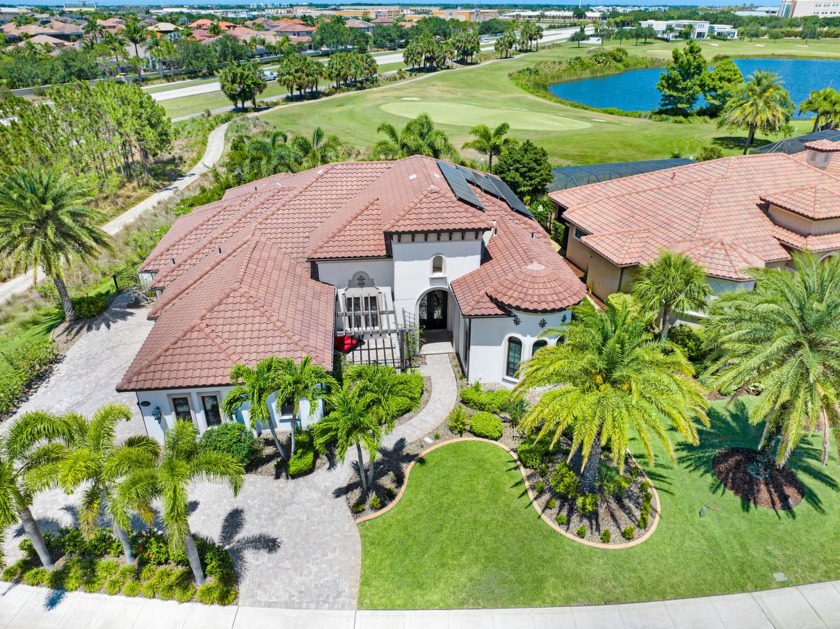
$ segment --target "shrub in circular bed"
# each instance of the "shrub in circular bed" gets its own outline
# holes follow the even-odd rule
[[[259,453],[259,443],[249,428],[237,422],[228,422],[208,429],[201,437],[200,441],[201,447],[210,450],[229,454],[242,465],[246,465],[253,461]]]
[[[580,490],[580,482],[577,476],[567,464],[561,461],[557,466],[554,472],[549,479],[549,483],[556,493],[562,497],[569,499],[576,498]]]
[[[478,412],[470,417],[469,430],[475,436],[486,439],[497,440],[501,438],[503,431],[503,426],[501,420],[496,416],[488,412]]]
[[[539,442],[537,443],[522,443],[517,449],[517,454],[523,466],[527,468],[534,469],[538,468],[547,450],[545,446]]]

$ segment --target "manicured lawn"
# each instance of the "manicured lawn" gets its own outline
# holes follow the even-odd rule
[[[555,165],[666,158],[676,154],[692,156],[705,146],[716,144],[727,154],[737,154],[745,134],[718,129],[715,123],[681,124],[612,116],[573,108],[526,93],[507,78],[511,72],[542,60],[567,58],[587,53],[585,48],[564,45],[536,53],[464,69],[443,71],[423,78],[378,90],[367,90],[337,99],[326,99],[298,107],[284,108],[264,114],[265,119],[281,129],[307,132],[320,125],[356,149],[371,147],[377,137],[376,128],[382,121],[403,126],[408,116],[428,111],[458,147],[469,140],[468,129],[478,123],[493,125],[506,118],[514,127],[510,136],[534,141],[546,148]],[[702,44],[708,60],[717,54],[840,57],[840,42],[821,41],[803,48],[802,41],[792,41],[779,44],[766,43],[764,48],[745,42],[715,42]],[[632,54],[669,58],[672,44],[660,42],[637,46],[624,42]],[[812,123],[797,120],[794,124],[798,133],[809,131]],[[557,125],[549,127],[545,121],[552,121]],[[779,137],[759,139],[774,140]]]
[[[675,468],[663,457],[649,473],[662,499],[663,517],[653,537],[638,547],[618,550],[591,549],[564,538],[540,520],[528,502],[521,475],[507,453],[491,444],[462,442],[433,451],[413,469],[404,498],[390,513],[359,526],[363,547],[360,608],[452,608],[600,604],[744,592],[779,587],[771,573],[782,571],[793,585],[840,578],[840,529],[837,525],[840,472],[835,458],[825,469],[819,464],[818,439],[805,439],[790,464],[806,487],[805,500],[791,512],[757,510],[723,489],[711,472],[711,460],[719,448],[736,445],[755,447],[759,433],[744,421],[745,405],[738,400],[729,411],[723,410],[724,402],[716,402],[710,415],[714,427],[701,433],[701,447],[678,447],[680,462]],[[711,507],[703,518],[698,515],[703,504]]]

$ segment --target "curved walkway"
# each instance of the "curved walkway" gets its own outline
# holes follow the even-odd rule
[[[184,176],[176,180],[161,190],[153,194],[104,225],[103,230],[110,235],[114,235],[147,211],[193,184],[219,161],[224,151],[224,139],[228,124],[223,124],[212,131],[208,136],[206,150],[200,161]],[[0,304],[12,296],[23,293],[34,285],[32,272],[14,277],[0,284]]]

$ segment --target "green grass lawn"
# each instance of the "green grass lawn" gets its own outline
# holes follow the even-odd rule
[[[722,488],[711,471],[711,460],[720,447],[756,445],[760,434],[746,423],[744,402],[737,401],[728,412],[716,401],[710,413],[713,429],[701,431],[701,447],[678,447],[680,462],[675,468],[663,457],[648,471],[662,499],[662,519],[654,535],[638,547],[618,550],[591,549],[561,536],[540,519],[528,501],[520,472],[508,453],[488,443],[459,442],[434,451],[413,469],[404,498],[391,512],[359,526],[363,545],[360,608],[449,608],[542,606],[615,603],[753,591],[779,587],[771,573],[783,571],[792,585],[840,578],[840,527],[836,526],[840,497],[836,457],[825,469],[819,463],[819,438],[805,439],[789,463],[806,487],[806,499],[792,511],[778,512],[752,507]],[[711,507],[704,518],[698,517],[702,505]]]
[[[439,72],[421,79],[379,89],[363,91],[337,99],[326,99],[300,106],[279,109],[264,114],[265,119],[279,128],[296,132],[308,132],[320,125],[354,148],[363,149],[372,145],[377,137],[376,128],[383,121],[402,127],[409,116],[428,111],[458,147],[470,139],[468,129],[479,123],[494,125],[506,119],[514,126],[510,136],[534,141],[546,148],[555,164],[593,163],[666,158],[676,154],[692,156],[705,146],[715,144],[727,154],[737,154],[745,134],[720,129],[713,123],[681,124],[613,116],[574,108],[526,93],[507,78],[511,72],[543,60],[567,58],[585,53],[586,49],[565,45],[559,47],[479,66]],[[703,42],[704,52],[709,59],[716,54],[840,57],[840,42],[821,41],[807,46],[794,40],[776,44],[764,43],[764,48],[745,42]],[[626,45],[633,54],[667,58],[674,44],[657,42],[642,46]],[[812,126],[808,121],[795,121],[796,132],[808,132]],[[779,137],[767,137],[758,140],[775,140]]]

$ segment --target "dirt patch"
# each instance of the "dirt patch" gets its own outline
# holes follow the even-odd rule
[[[764,454],[754,450],[743,448],[728,448],[718,452],[713,460],[713,468],[716,475],[723,485],[738,497],[760,507],[778,510],[792,509],[802,501],[804,494],[804,487],[793,471],[785,467],[778,467],[772,459]]]

